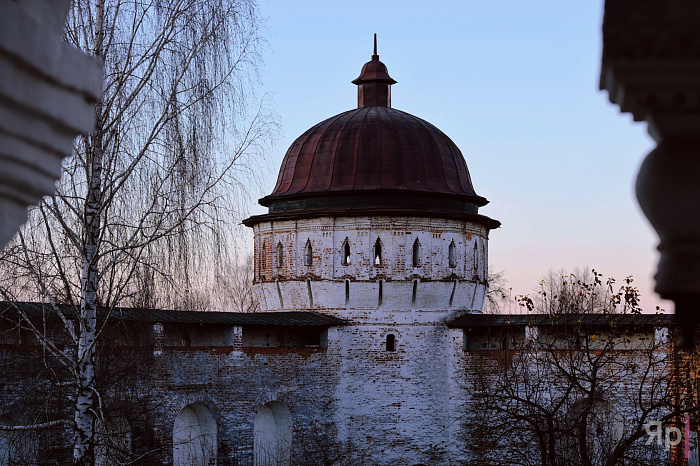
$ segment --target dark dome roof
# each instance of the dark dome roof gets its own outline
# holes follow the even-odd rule
[[[466,197],[476,205],[486,205],[486,200],[475,193],[465,161],[459,149],[444,133],[428,122],[405,112],[388,107],[375,106],[360,108],[342,113],[317,124],[302,135],[291,145],[282,163],[276,186],[270,196],[264,198],[265,204],[275,197],[303,194],[374,190],[394,190],[436,193]]]
[[[328,216],[363,216],[367,215],[420,216],[463,219],[480,223],[489,228],[497,228],[500,222],[478,214],[478,208],[489,201],[475,193],[465,161],[459,149],[443,132],[424,120],[391,107],[391,85],[395,83],[377,54],[375,37],[375,51],[371,61],[365,64],[359,77],[352,82],[358,85],[358,108],[332,117],[310,128],[293,143],[286,153],[273,193],[259,200],[261,205],[269,207],[269,213],[248,218],[243,222],[250,227],[258,222]]]

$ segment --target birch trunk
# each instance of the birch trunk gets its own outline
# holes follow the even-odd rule
[[[77,362],[75,371],[77,390],[75,405],[75,435],[73,457],[75,465],[94,465],[94,430],[96,410],[94,406],[95,382],[95,373],[94,360],[97,329],[97,290],[98,276],[97,263],[101,228],[100,221],[100,212],[102,205],[102,153],[99,144],[94,144],[88,167],[89,187],[85,205],[85,215],[86,223],[84,237],[84,255],[81,271],[81,297],[79,323],[79,334],[77,348]]]
[[[83,252],[80,281],[81,285],[80,298],[79,329],[76,354],[77,358],[75,369],[76,385],[76,393],[74,413],[74,430],[73,460],[75,465],[94,465],[94,430],[97,410],[94,406],[94,396],[97,391],[95,385],[95,368],[94,361],[97,330],[97,308],[98,300],[97,291],[99,282],[98,265],[102,227],[100,214],[104,205],[102,189],[103,179],[103,127],[104,121],[101,104],[96,107],[96,128],[89,138],[89,149],[86,154],[86,166],[87,190],[84,207],[85,223],[84,227]],[[104,58],[103,49],[105,12],[105,0],[97,0],[95,7],[93,54],[100,59]]]

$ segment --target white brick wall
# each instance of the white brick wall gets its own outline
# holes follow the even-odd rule
[[[263,309],[268,311],[310,309],[346,315],[346,310],[357,309],[445,310],[480,312],[486,291],[488,231],[485,227],[470,222],[419,217],[397,218],[384,217],[328,218],[260,223],[255,226],[255,287]],[[382,242],[382,265],[373,265],[373,253],[377,238]],[[421,243],[420,267],[413,267],[413,244],[416,239]],[[347,238],[351,249],[350,264],[342,265],[343,244]],[[456,247],[456,267],[449,267],[448,249],[453,240]],[[313,247],[313,263],[306,266],[305,247],[308,240]],[[281,243],[283,254],[282,267],[278,266],[278,247]],[[314,307],[310,306],[307,280],[310,281]],[[350,299],[346,305],[346,280],[350,281]],[[382,304],[379,306],[379,284],[382,280]],[[413,304],[413,281],[417,281],[416,298]]]

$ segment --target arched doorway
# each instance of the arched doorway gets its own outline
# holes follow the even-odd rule
[[[289,466],[291,459],[292,425],[289,409],[282,403],[275,401],[262,405],[254,419],[254,435],[255,441],[254,446],[255,466]]]
[[[198,402],[189,405],[182,409],[175,420],[173,431],[173,466],[205,466],[216,465],[217,435],[216,421],[210,411],[204,404]]]

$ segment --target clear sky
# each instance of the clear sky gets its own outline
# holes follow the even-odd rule
[[[281,118],[282,134],[270,161],[271,170],[260,195],[272,191],[283,156],[292,141],[315,123],[356,106],[356,86],[351,84],[372,54],[372,34],[378,33],[378,54],[398,83],[392,87],[392,106],[429,121],[451,137],[464,154],[477,193],[491,201],[479,211],[502,222],[502,227],[490,233],[490,264],[495,271],[503,271],[514,294],[532,292],[549,269],[589,267],[620,280],[633,274],[648,313],[660,302],[653,292],[653,276],[657,260],[656,237],[641,213],[634,197],[634,182],[641,160],[654,146],[644,123],[633,123],[631,117],[609,103],[607,93],[598,90],[602,41],[603,1],[522,0],[402,1],[261,0],[262,15],[266,16],[270,46],[264,57],[263,90],[270,93]],[[670,303],[661,304],[671,312]],[[263,213],[259,206],[252,212]]]

